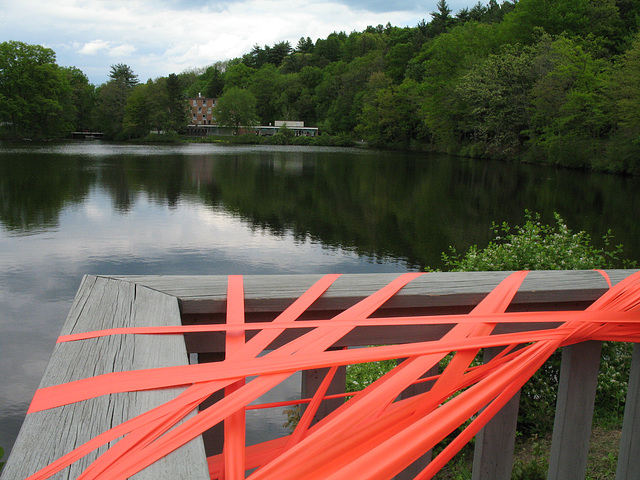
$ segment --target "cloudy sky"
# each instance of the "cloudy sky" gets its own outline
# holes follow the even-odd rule
[[[422,19],[430,20],[429,13],[436,10],[437,0],[236,0],[90,0],[0,0],[0,41],[15,40],[49,47],[56,52],[58,65],[79,67],[95,85],[105,82],[111,65],[118,63],[129,64],[142,81],[209,65],[215,62],[237,57],[251,50],[253,45],[269,45],[288,39],[294,47],[300,37],[324,38],[333,31],[362,31],[366,26],[390,23],[395,26],[414,26]],[[455,14],[459,9],[476,4],[478,0],[449,0],[448,4]]]

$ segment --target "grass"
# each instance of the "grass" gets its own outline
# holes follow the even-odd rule
[[[611,425],[596,425],[592,430],[587,461],[587,471],[585,480],[614,480],[617,466],[618,451],[621,435],[621,426],[612,429]],[[546,480],[551,447],[551,434],[543,437],[532,436],[527,438],[519,437],[516,441],[512,474],[512,480]],[[473,452],[471,447],[467,447],[433,478],[437,480],[464,480],[471,479],[471,475],[473,460]]]

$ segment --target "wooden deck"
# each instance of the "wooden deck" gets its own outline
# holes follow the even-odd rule
[[[130,326],[160,326],[224,322],[227,276],[86,276],[83,280],[61,334]],[[66,406],[27,415],[2,475],[1,480],[22,480],[74,448],[109,428],[176,396],[175,389],[108,395]],[[189,354],[196,353],[202,362],[224,358],[224,333],[200,333],[183,335],[137,335],[113,336],[56,345],[41,383],[44,387],[110,372],[189,364]],[[599,342],[589,342],[564,348],[561,380],[548,479],[583,480],[586,467],[586,458],[600,354]],[[447,313],[466,313],[507,276],[508,272],[477,272],[473,273],[431,273],[411,282],[376,313],[381,316]],[[509,308],[517,311],[582,309],[607,290],[607,284],[599,273],[591,271],[559,271],[555,272],[530,272]],[[271,320],[317,280],[321,275],[244,276],[246,321]],[[517,397],[481,433],[477,442],[473,479],[509,479],[517,409]],[[137,479],[209,479],[205,454],[219,450],[219,432],[214,432],[205,440],[198,438],[133,477]],[[350,306],[396,278],[397,274],[343,275],[308,311],[302,319],[323,318]],[[618,479],[640,478],[640,434],[640,349],[635,348],[618,473]],[[440,325],[427,328],[409,326],[381,331],[376,327],[358,328],[336,347],[415,341],[416,335],[425,340],[438,338],[452,326]],[[58,479],[74,479],[105,449],[100,449],[52,477]],[[317,385],[317,372],[305,372],[303,384],[311,392]],[[633,271],[607,271],[614,285]],[[532,329],[532,325],[504,325],[499,332]],[[414,478],[408,470],[397,478]]]

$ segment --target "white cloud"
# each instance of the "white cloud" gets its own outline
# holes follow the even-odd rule
[[[86,43],[80,48],[78,49],[78,53],[85,55],[94,55],[101,52],[101,51],[109,48],[109,42],[101,40],[96,40]]]
[[[135,46],[127,44],[123,44],[115,47],[111,48],[108,54],[111,57],[117,58],[120,57],[126,57],[130,56],[137,50]]]

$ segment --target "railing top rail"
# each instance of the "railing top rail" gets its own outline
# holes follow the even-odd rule
[[[475,305],[512,272],[434,272],[425,274],[414,280],[388,302],[386,308],[421,308]],[[570,308],[571,304],[591,302],[607,290],[608,284],[603,273],[593,270],[577,270],[573,271],[531,271],[512,302],[514,306],[532,304],[560,304]],[[112,278],[143,285],[180,299],[182,314],[223,313],[225,308],[227,275],[194,276],[120,276]],[[323,275],[302,274],[298,275],[244,275],[246,312],[276,311],[286,307]],[[397,272],[380,274],[346,274],[340,277],[322,297],[312,306],[310,310],[324,310],[341,309],[352,304],[354,300],[365,297],[399,276]],[[614,284],[638,270],[605,270],[606,274]]]

